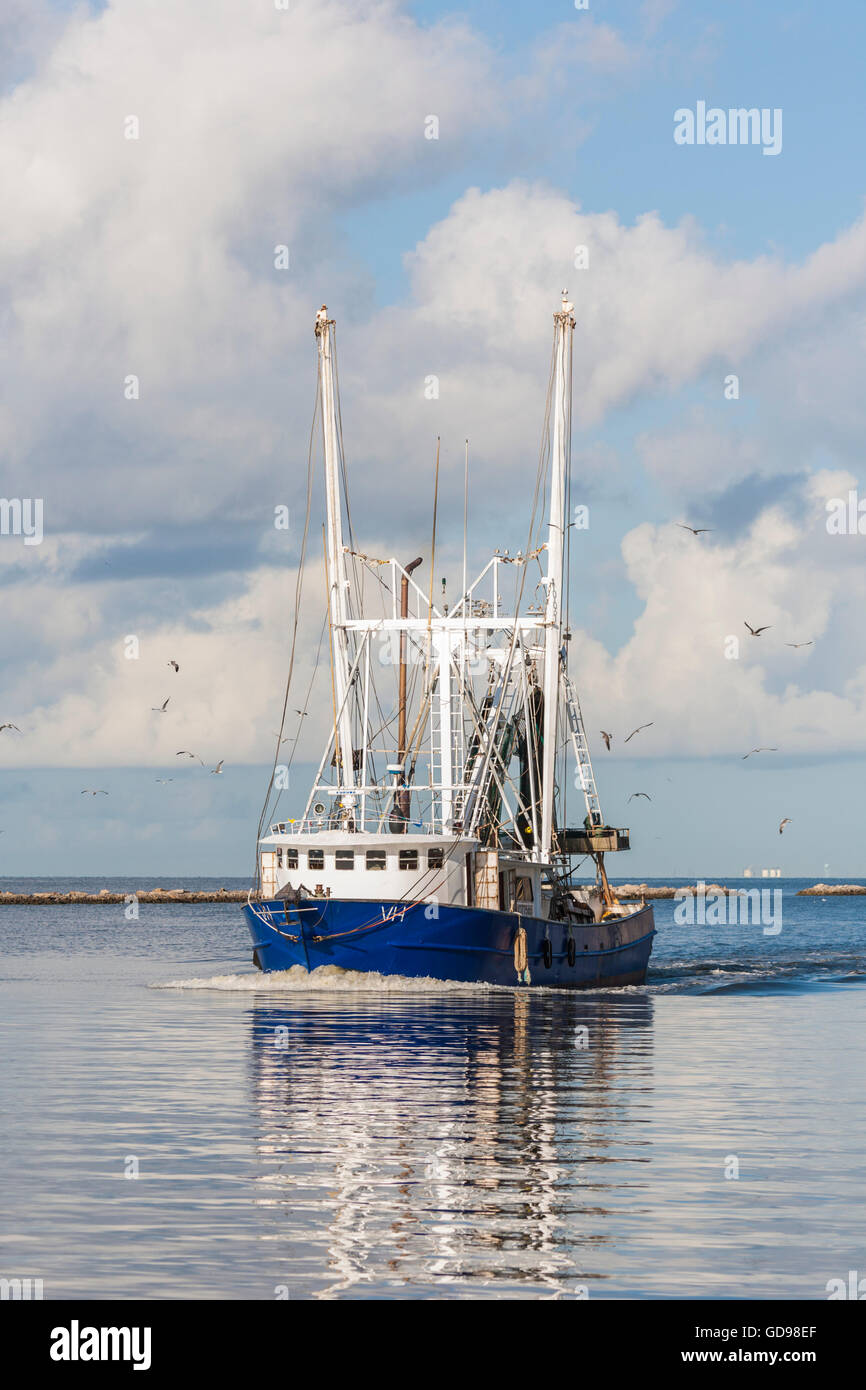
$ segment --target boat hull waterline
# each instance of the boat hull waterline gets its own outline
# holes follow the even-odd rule
[[[279,899],[250,901],[244,910],[253,943],[255,964],[266,974],[299,966],[310,972],[327,965],[351,971],[502,986],[588,989],[644,984],[655,931],[652,905],[642,904],[632,913],[596,923],[573,924],[494,910],[439,905],[432,917],[429,904],[327,899],[292,903]]]

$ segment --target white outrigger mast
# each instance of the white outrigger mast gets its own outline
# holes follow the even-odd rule
[[[497,551],[477,577],[453,605],[433,603],[433,577],[426,595],[412,577],[420,559],[404,567],[396,558],[376,559],[346,547],[343,530],[344,459],[342,453],[334,322],[323,305],[316,322],[324,452],[328,613],[330,631],[332,730],[300,821],[274,823],[262,843],[272,868],[297,865],[300,847],[329,846],[337,870],[366,856],[366,868],[418,863],[418,847],[436,846],[435,863],[466,858],[465,878],[446,875],[454,893],[465,892],[465,901],[488,901],[475,886],[472,863],[500,856],[511,865],[531,865],[535,910],[539,910],[542,877],[550,885],[566,879],[568,854],[592,854],[608,900],[603,851],[628,847],[627,833],[603,825],[579,704],[567,675],[566,558],[568,491],[570,473],[573,309],[566,292],[555,316],[549,513],[546,544],[526,552]],[[557,785],[557,765],[570,742],[586,804],[586,818],[580,831],[565,829],[565,790]],[[337,872],[338,890],[365,897],[374,893],[374,875],[359,874],[356,882]],[[350,577],[367,572],[381,611],[371,614]],[[397,668],[398,680],[377,681],[383,666]],[[308,860],[318,868],[325,850],[314,849]]]
[[[542,806],[540,848],[542,858],[548,861],[553,851],[554,821],[556,786],[555,781],[562,668],[565,545],[566,531],[567,482],[570,469],[571,425],[572,339],[575,324],[572,309],[564,291],[561,311],[555,314],[555,344],[553,378],[553,438],[547,556],[544,667],[544,712],[542,758]]]
[[[336,733],[335,762],[339,785],[348,791],[355,786],[355,754],[348,697],[350,677],[349,632],[347,627],[349,582],[346,571],[346,559],[343,541],[340,480],[343,469],[335,363],[334,320],[328,319],[326,305],[317,314],[315,330],[318,344],[319,370],[324,452],[326,508],[326,546],[328,605],[331,635]]]

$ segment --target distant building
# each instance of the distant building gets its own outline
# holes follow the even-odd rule
[[[763,878],[779,878],[783,875],[781,869],[777,867],[756,869],[752,867],[746,867],[743,871],[743,878],[750,878],[759,876]]]

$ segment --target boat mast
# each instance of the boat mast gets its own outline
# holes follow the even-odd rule
[[[336,765],[339,786],[349,789],[355,785],[352,721],[348,697],[350,665],[349,636],[346,624],[348,617],[348,581],[343,540],[340,483],[342,464],[335,362],[335,321],[327,317],[327,307],[323,305],[316,318],[324,451],[326,515],[326,553],[336,718]]]
[[[553,440],[552,444],[550,505],[547,550],[545,637],[541,831],[539,851],[542,862],[551,860],[553,846],[555,780],[560,684],[563,608],[563,584],[567,491],[571,442],[572,341],[574,327],[573,306],[567,299],[567,291],[563,291],[561,310],[554,314],[555,335]]]

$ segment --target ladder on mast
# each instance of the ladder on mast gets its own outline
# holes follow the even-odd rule
[[[581,712],[577,695],[563,664],[561,670],[570,735],[580,781],[586,804],[590,827],[602,826],[603,822],[598,795]]]

